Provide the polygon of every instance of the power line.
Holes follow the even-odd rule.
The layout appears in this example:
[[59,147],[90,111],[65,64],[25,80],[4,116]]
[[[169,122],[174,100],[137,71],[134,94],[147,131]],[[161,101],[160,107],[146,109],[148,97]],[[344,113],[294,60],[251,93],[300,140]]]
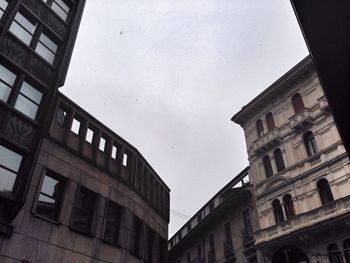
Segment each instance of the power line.
[[191,218],[190,217],[186,215],[171,209],[170,210],[170,211],[172,214],[187,220]]

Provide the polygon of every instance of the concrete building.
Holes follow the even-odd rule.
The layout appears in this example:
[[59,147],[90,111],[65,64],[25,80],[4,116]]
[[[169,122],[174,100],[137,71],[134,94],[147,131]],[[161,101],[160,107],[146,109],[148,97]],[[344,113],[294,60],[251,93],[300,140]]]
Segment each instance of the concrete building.
[[253,232],[257,230],[258,220],[256,216],[252,186],[249,182],[248,177],[249,166],[247,167],[213,197],[170,239],[168,244],[169,254],[169,261],[172,263],[204,263],[223,262],[227,263],[238,262],[243,262],[256,263],[256,252],[253,247],[254,241],[253,236]]
[[85,0],[0,0],[0,263],[24,263],[55,263],[150,262],[167,262],[167,242],[169,215],[169,189],[136,148],[131,145],[58,91],[64,82],[84,7]]
[[258,261],[278,263],[288,262],[337,263],[350,262],[350,187],[349,160],[342,143],[310,57],[307,57],[244,107],[231,119],[236,123],[240,124],[244,130],[250,168],[249,178],[254,188],[260,229],[254,233],[255,243],[259,256]]

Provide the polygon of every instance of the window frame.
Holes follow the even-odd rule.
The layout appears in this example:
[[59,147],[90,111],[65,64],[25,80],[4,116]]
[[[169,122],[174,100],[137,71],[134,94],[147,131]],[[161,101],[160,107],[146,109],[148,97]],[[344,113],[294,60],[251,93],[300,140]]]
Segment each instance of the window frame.
[[291,195],[289,194],[285,194],[283,197],[283,205],[285,213],[286,219],[288,220],[295,216],[295,210],[293,200]]
[[274,174],[272,166],[270,157],[268,155],[264,155],[266,156],[263,156],[262,160],[266,178],[269,178],[273,176]]
[[[60,0],[66,4],[69,9],[68,13],[65,12],[64,8],[62,8],[60,4],[55,0],[41,0],[53,11],[51,12],[55,14],[56,18],[57,17],[66,24],[67,24],[70,22],[71,14],[74,12],[72,11],[74,7],[73,2],[69,1]],[[67,14],[67,16],[65,19],[60,16],[53,8],[53,5],[55,2],[57,6],[59,6],[63,11],[63,12]]]
[[291,99],[292,105],[293,105],[294,113],[297,114],[302,113],[300,112],[304,111],[305,107],[302,97],[300,93],[297,93],[293,95]]
[[[103,225],[103,229],[102,233],[101,238],[103,242],[112,246],[119,247],[119,237],[121,228],[122,220],[122,216],[124,207],[113,201],[107,199],[106,201],[104,213]],[[119,218],[115,220],[119,220],[118,223],[118,225],[115,230],[113,234],[114,238],[114,241],[109,241],[111,240],[106,239],[107,217],[109,206],[114,206],[113,209],[119,210]]]
[[256,127],[258,138],[262,137],[264,134],[264,127],[263,123],[261,119],[260,119],[256,121]]
[[266,119],[267,127],[268,131],[270,131],[276,128],[275,122],[274,119],[272,112],[268,112],[266,115]]
[[[41,176],[39,184],[36,192],[36,196],[33,204],[32,211],[33,215],[37,217],[56,224],[61,224],[62,222],[63,205],[65,201],[66,197],[67,185],[68,179],[58,174],[52,170],[46,167],[44,167],[41,173]],[[61,195],[60,202],[57,215],[57,219],[55,220],[51,219],[39,214],[37,211],[38,203],[42,188],[43,183],[45,178],[45,176],[47,176],[58,181],[63,183],[63,189]],[[49,173],[49,175],[46,174]]]
[[[319,197],[322,205],[326,205],[334,201],[334,198],[332,190],[329,184],[329,181],[325,178],[320,178],[322,179],[318,180],[316,184],[318,193],[319,193]],[[327,200],[328,199],[330,200]]]
[[[76,190],[74,202],[70,220],[70,224],[69,227],[74,231],[81,234],[91,237],[95,236],[95,232],[96,222],[96,218],[97,216],[96,211],[98,203],[98,194],[95,192],[84,186],[80,185],[78,185]],[[77,210],[84,210],[77,207],[78,199],[78,198],[81,191],[82,190],[89,192],[92,196],[93,207],[90,213],[92,213],[91,214],[88,219],[88,225],[86,231],[83,231],[75,226],[74,225],[74,218],[77,214]]]
[[273,153],[276,165],[277,171],[279,172],[284,170],[285,169],[285,165],[282,152],[280,148],[276,148]]
[[286,221],[286,219],[283,212],[283,208],[279,199],[275,199],[272,201],[272,205],[275,221],[275,223],[278,224]]

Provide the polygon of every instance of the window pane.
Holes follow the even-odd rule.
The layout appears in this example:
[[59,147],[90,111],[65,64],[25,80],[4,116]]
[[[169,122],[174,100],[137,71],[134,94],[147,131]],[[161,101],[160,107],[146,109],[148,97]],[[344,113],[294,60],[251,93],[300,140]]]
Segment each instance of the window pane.
[[14,83],[16,78],[16,75],[6,68],[4,66],[0,65],[0,79],[6,83],[11,86],[13,86]]
[[58,46],[48,37],[44,34],[43,33],[40,35],[39,42],[40,42],[50,50],[54,53],[56,53],[57,49]]
[[24,95],[33,101],[37,104],[40,104],[42,96],[42,93],[40,92],[36,89],[27,83],[25,82],[23,82],[20,92],[20,93]]
[[30,44],[32,37],[36,27],[36,24],[34,24],[21,14],[22,13],[17,12],[15,19],[11,25],[10,29],[8,29],[25,43],[28,45]]
[[116,159],[117,151],[117,147],[113,145],[112,150],[111,158],[112,157],[114,159]]
[[0,166],[0,191],[5,192],[10,192],[14,189],[13,188],[16,178],[17,174],[9,171],[5,169]]
[[68,16],[69,8],[66,6],[64,6],[68,8],[68,11],[65,11],[64,8],[63,8],[56,3],[57,2],[59,2],[57,1],[55,2],[53,2],[52,6],[52,10],[60,17],[61,17],[65,22]]
[[43,182],[41,190],[41,192],[46,194],[52,197],[54,196],[55,188],[57,187],[58,181],[48,176],[45,176]]
[[0,0],[0,9],[2,9],[4,11],[6,8],[8,4],[7,1],[3,0]]
[[100,142],[99,149],[102,151],[104,151],[105,147],[105,144],[106,140],[102,137],[100,138]]
[[2,82],[0,80],[0,100],[5,101],[3,102],[7,102],[9,95],[11,91],[11,89],[6,85]]
[[123,156],[123,166],[127,166],[128,159],[128,155],[124,153]]
[[0,165],[1,165],[13,171],[14,172],[18,172],[22,160],[22,156],[0,145],[0,157],[1,155],[0,161]]
[[56,3],[67,13],[68,13],[70,9],[69,8],[64,1],[60,0],[54,0],[54,3]]
[[92,143],[94,132],[89,128],[88,128],[86,136],[86,141],[90,143]]
[[78,135],[79,135],[80,126],[80,122],[78,120],[74,119],[73,118],[72,128],[71,126],[71,131]]
[[66,111],[61,108],[59,108],[57,112],[56,118],[56,122],[61,125],[63,126],[65,121],[66,115],[67,115]]
[[27,98],[20,94],[18,97],[14,106],[15,108],[23,113],[29,117],[33,119],[35,119],[37,111],[38,111],[38,106],[31,101],[27,99]]
[[39,42],[37,45],[37,48],[36,46],[35,51],[51,64],[53,63],[55,56],[56,55],[45,46]]

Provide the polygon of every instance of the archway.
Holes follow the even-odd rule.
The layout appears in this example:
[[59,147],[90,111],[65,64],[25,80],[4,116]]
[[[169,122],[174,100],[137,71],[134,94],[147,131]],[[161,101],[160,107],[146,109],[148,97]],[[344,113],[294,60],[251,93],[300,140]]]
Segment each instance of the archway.
[[304,251],[296,247],[292,246],[287,246],[289,247],[283,247],[278,250],[274,255],[272,261],[272,263],[309,263],[308,257],[307,256]]

